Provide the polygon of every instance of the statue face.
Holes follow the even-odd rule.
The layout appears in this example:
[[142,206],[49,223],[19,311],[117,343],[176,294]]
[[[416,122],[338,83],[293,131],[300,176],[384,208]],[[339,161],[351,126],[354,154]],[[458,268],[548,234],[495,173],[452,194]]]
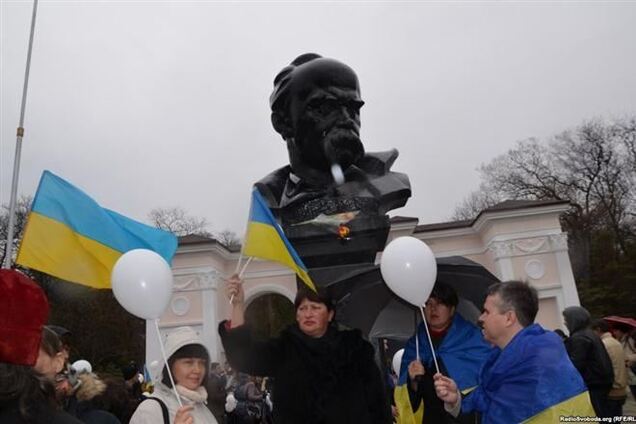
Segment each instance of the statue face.
[[305,64],[294,77],[293,85],[290,90],[289,115],[293,138],[292,156],[296,155],[301,165],[324,171],[329,170],[332,164],[337,163],[344,169],[357,162],[365,153],[360,137],[360,109],[364,103],[360,97],[357,77],[349,67],[334,60],[321,58]]

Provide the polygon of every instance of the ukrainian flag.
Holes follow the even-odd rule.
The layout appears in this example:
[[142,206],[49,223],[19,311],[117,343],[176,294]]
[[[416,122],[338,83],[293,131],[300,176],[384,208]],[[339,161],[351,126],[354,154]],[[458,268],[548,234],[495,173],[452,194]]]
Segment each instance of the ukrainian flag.
[[115,263],[121,255],[130,250],[140,248],[153,250],[170,263],[177,247],[177,239],[173,234],[138,222],[101,207],[92,199],[80,190],[61,178],[48,171],[44,171],[37,190],[16,261],[20,265],[41,271],[65,280],[100,289],[110,288],[110,274]]
[[[463,394],[470,392],[478,383],[479,373],[482,365],[490,355],[492,349],[483,339],[480,329],[466,320],[459,314],[455,313],[450,328],[435,352],[437,357],[441,359],[449,375],[456,383]],[[435,372],[433,354],[427,338],[425,325],[422,321],[418,326],[416,335],[410,338],[405,346],[401,364],[398,385],[395,390],[394,397],[400,416],[398,424],[421,424],[425,407],[424,402],[420,402],[416,411],[413,410],[408,389],[408,365],[417,358],[416,349],[416,336],[419,341],[419,357],[428,372]]]
[[561,422],[561,417],[588,417],[591,422],[595,416],[588,392],[582,378],[570,360],[562,341],[554,332],[545,330],[539,324],[532,324],[519,332],[503,350],[495,349],[482,368],[479,386],[462,401],[462,411],[478,410],[482,413],[482,424],[508,424],[512,423],[549,424]]
[[244,256],[257,257],[278,262],[294,270],[303,282],[310,288],[315,291],[317,290],[308,273],[307,269],[295,250],[286,237],[282,229],[271,212],[262,196],[256,187],[253,187],[252,198],[247,230],[243,250]]

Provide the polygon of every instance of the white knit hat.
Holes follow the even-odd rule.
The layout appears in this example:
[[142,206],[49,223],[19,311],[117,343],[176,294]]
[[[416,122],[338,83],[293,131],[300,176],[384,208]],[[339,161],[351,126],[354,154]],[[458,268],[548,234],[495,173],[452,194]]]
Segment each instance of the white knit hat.
[[171,331],[169,335],[167,336],[165,344],[165,353],[168,360],[178,350],[186,345],[195,344],[203,346],[209,357],[209,353],[202,340],[191,327],[180,327]]

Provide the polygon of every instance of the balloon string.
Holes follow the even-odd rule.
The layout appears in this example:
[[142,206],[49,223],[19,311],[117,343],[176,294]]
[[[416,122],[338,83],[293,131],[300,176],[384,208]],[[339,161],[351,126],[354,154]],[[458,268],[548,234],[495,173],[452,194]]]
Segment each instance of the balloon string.
[[425,327],[429,343],[431,349],[434,362],[437,373],[441,373],[440,372],[435,352],[431,338],[426,320],[424,312],[424,307],[420,307],[421,314],[424,321],[424,327]]
[[184,406],[181,401],[180,397],[176,389],[175,383],[173,379],[172,373],[168,364],[168,360],[165,353],[164,346],[159,328],[159,319],[154,319],[155,326],[162,354],[164,361],[165,366],[168,372],[169,378],[174,392],[180,407]]
[[415,335],[416,353],[416,358],[418,362],[420,360],[419,347],[419,332],[417,328],[417,319],[416,321],[416,328]]

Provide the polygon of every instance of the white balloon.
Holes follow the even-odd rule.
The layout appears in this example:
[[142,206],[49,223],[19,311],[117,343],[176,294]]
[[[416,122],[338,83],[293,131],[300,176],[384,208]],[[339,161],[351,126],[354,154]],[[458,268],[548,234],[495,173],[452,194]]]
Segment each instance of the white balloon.
[[423,306],[432,291],[437,275],[437,265],[434,255],[429,247],[422,241],[413,237],[399,237],[390,242],[385,248],[382,254],[380,267],[382,276],[388,287],[401,298],[417,307]]
[[153,251],[145,249],[136,249],[123,254],[115,264],[111,277],[112,288],[116,299],[127,311],[136,316],[145,319],[154,319],[159,318],[166,308],[172,296],[173,280],[171,268],[161,256]]
[[87,373],[91,373],[92,371],[92,365],[86,360],[81,359],[74,362],[71,366],[75,371],[79,374],[86,372]]
[[392,360],[392,364],[393,370],[398,377],[400,376],[400,372],[402,359],[404,351],[404,349],[399,349],[394,355]]

